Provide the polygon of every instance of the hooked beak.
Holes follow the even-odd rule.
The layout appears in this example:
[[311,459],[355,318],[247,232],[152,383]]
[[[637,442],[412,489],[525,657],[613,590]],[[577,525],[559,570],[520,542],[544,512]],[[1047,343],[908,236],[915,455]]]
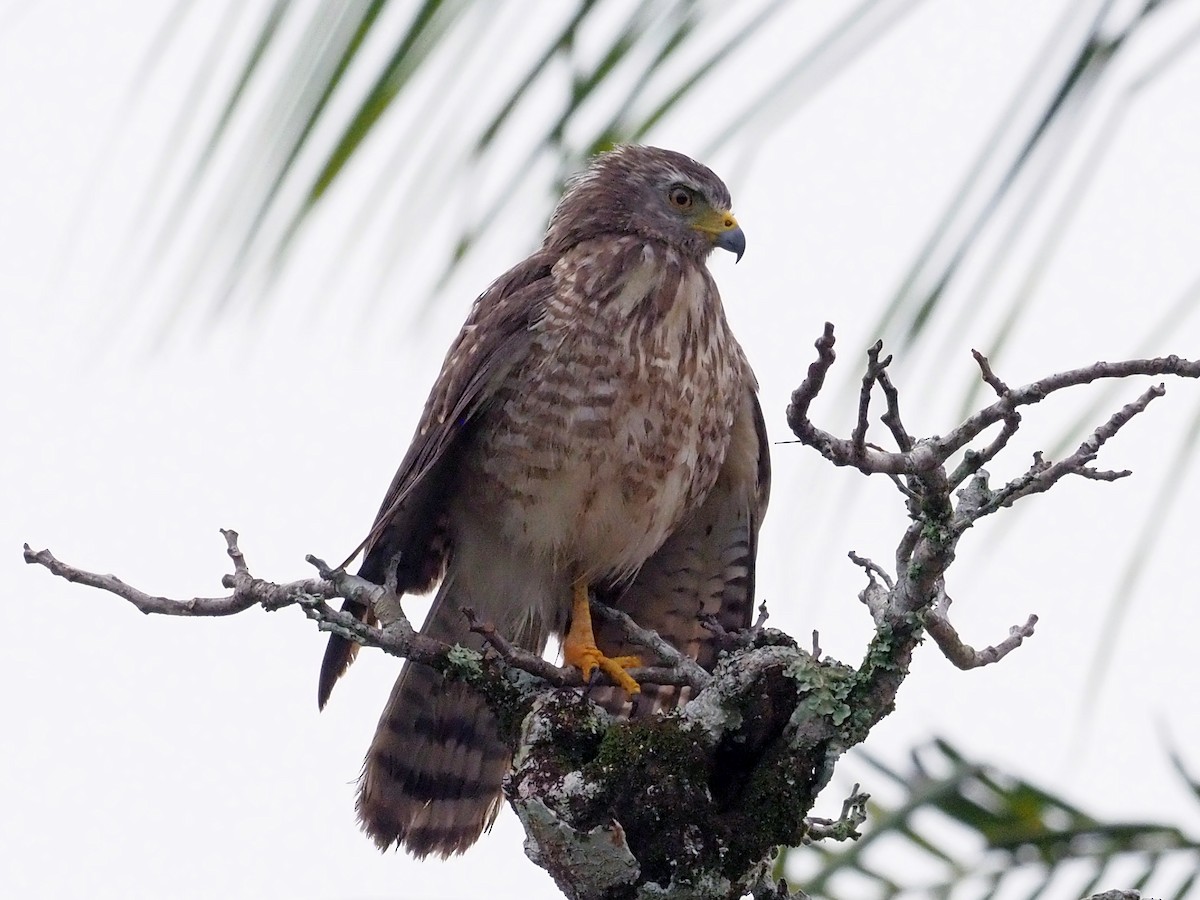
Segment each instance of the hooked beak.
[[714,241],[714,246],[735,253],[736,261],[740,261],[745,251],[746,241],[744,233],[740,226],[736,226],[719,234]]
[[714,247],[730,251],[735,254],[738,261],[742,258],[746,247],[745,235],[734,216],[727,210],[709,210],[698,217],[693,225],[695,229],[708,237]]

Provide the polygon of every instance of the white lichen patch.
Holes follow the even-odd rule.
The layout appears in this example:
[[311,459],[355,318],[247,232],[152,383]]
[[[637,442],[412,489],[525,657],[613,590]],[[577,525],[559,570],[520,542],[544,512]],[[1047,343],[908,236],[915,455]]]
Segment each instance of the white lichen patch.
[[515,752],[512,766],[515,771],[521,769],[533,747],[553,740],[554,732],[552,716],[543,715],[547,702],[548,695],[542,694],[533,703],[522,724],[520,743]]
[[616,822],[596,827],[587,831],[578,831],[563,821],[542,801],[535,798],[513,804],[527,834],[524,850],[531,861],[553,873],[565,873],[571,880],[569,884],[558,883],[565,895],[585,900],[599,899],[609,894],[614,888],[636,882],[640,874],[640,867],[626,844],[624,832]]
[[733,885],[726,877],[710,872],[691,872],[686,883],[680,883],[674,880],[665,886],[654,883],[649,883],[641,887],[636,895],[639,900],[710,900],[715,897],[726,897],[734,895]]
[[708,688],[685,707],[682,716],[686,728],[690,730],[698,729],[707,734],[712,741],[717,741],[722,735],[739,727],[742,721],[742,716],[736,708],[728,705],[729,698],[714,684],[710,684]]
[[723,658],[713,674],[713,679],[699,695],[684,707],[681,715],[688,730],[701,729],[714,743],[729,732],[737,730],[742,724],[741,706],[746,692],[765,670],[774,667],[784,667],[797,662],[797,657],[806,654],[794,648],[774,646],[739,652]]
[[579,800],[591,800],[600,794],[600,787],[594,782],[587,779],[578,771],[570,771],[563,777],[558,792],[564,801]]

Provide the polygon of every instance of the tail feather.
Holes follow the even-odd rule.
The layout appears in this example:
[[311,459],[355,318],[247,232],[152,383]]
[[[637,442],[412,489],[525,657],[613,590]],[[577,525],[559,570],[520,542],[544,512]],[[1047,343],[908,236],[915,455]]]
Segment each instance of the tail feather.
[[[444,857],[467,850],[494,821],[502,801],[501,785],[510,765],[510,750],[500,739],[496,719],[479,694],[466,684],[448,680],[431,667],[406,662],[388,700],[366,757],[359,783],[357,810],[362,827],[382,850],[401,844],[418,859],[434,853]],[[453,592],[453,578],[446,579],[421,631],[441,640],[479,649],[480,636],[470,633],[460,610],[465,600]],[[540,652],[545,638],[538,627],[516,637],[526,648]]]
[[367,755],[359,785],[358,814],[364,829],[382,850],[401,843],[418,858],[434,853],[444,856],[463,852],[492,824],[501,803],[500,785],[509,765],[509,752],[498,736],[494,716],[475,692],[463,684],[449,682],[434,670],[422,665],[406,665],[394,690]]
[[[337,634],[331,634],[321,664],[318,682],[318,707],[322,710],[328,701],[333,688],[338,679],[344,674],[354,660],[359,650],[359,644]],[[354,616],[358,619],[373,624],[373,619],[366,605],[353,601],[346,600],[340,609]]]
[[[396,593],[422,593],[430,589],[444,573],[449,546],[446,516],[427,514],[428,495],[434,486],[433,482],[401,508],[392,509],[390,492],[379,515],[389,514],[394,519],[376,520],[376,530],[363,544],[368,548],[357,576],[383,586],[389,581],[389,573],[394,576]],[[346,672],[358,653],[359,645],[337,634],[330,634],[318,680],[318,706],[323,709],[337,680]],[[376,623],[375,617],[365,604],[348,600],[342,604],[342,610],[371,625]]]

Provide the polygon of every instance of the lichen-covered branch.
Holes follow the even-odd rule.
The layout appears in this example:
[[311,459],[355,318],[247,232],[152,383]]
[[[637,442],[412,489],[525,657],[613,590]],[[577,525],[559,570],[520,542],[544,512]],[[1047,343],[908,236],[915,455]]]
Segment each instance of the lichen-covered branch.
[[[223,580],[234,592],[227,598],[143,601],[146,596],[111,576],[95,576],[56,560],[48,551],[26,551],[26,559],[70,580],[87,583],[164,614],[226,614],[231,606],[301,607],[322,629],[434,666],[477,687],[495,708],[516,756],[505,791],[528,833],[527,851],[572,898],[627,897],[635,887],[653,885],[655,898],[741,898],[766,874],[774,847],[828,837],[853,838],[858,821],[848,812],[841,825],[807,817],[846,745],[838,724],[847,721],[852,669],[799,648],[779,631],[759,626],[735,636],[737,648],[723,656],[714,672],[697,677],[694,663],[633,671],[642,682],[691,686],[696,698],[669,717],[647,716],[619,722],[579,693],[583,686],[576,669],[561,669],[518,648],[467,609],[463,614],[494,652],[486,654],[444,644],[416,633],[390,591],[310,558],[320,577],[278,586],[253,577],[232,532],[225,533],[234,571]],[[329,606],[337,598],[369,603],[384,618],[378,628]],[[628,638],[658,651],[661,638],[628,621],[621,624]]]
[[854,840],[860,836],[857,829],[867,820],[866,804],[870,799],[870,794],[860,791],[860,785],[856,783],[853,787],[849,796],[845,799],[838,819],[834,820],[826,818],[810,817],[806,820],[807,832],[804,843],[811,843],[829,839],[837,841]]
[[[914,649],[927,632],[949,660],[963,669],[995,663],[1033,634],[1036,616],[1012,628],[1006,640],[978,651],[963,642],[950,622],[945,580],[960,540],[976,521],[1033,494],[1044,492],[1069,475],[1105,482],[1129,476],[1128,470],[1100,470],[1093,465],[1103,445],[1166,391],[1161,383],[1152,386],[1101,424],[1066,458],[1051,462],[1038,453],[1026,473],[993,490],[984,466],[1003,451],[1022,424],[1020,408],[1032,406],[1053,393],[1106,378],[1171,375],[1200,378],[1200,362],[1173,356],[1111,363],[1102,362],[1056,374],[1013,389],[997,375],[984,355],[974,352],[983,379],[998,399],[943,435],[914,440],[900,424],[899,393],[888,377],[880,343],[870,347],[858,401],[858,418],[850,438],[842,439],[819,429],[807,415],[835,358],[833,328],[829,324],[816,344],[817,356],[788,409],[788,421],[796,437],[836,465],[852,465],[867,474],[885,474],[901,486],[912,522],[896,547],[894,579],[880,565],[852,554],[851,559],[866,570],[868,585],[859,596],[871,613],[877,631],[857,672],[851,703],[858,721],[852,742],[892,710]],[[867,412],[874,387],[883,391],[889,408],[882,419],[897,449],[887,451],[867,441]],[[996,423],[1000,431],[980,447],[970,446]],[[950,472],[951,459],[961,451],[963,457]]]

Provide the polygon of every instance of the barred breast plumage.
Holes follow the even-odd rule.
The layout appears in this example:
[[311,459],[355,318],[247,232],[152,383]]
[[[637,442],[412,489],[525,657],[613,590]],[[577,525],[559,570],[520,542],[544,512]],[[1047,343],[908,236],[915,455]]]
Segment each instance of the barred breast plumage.
[[[627,239],[581,244],[554,266],[555,290],[535,331],[527,357],[504,381],[464,464],[470,486],[464,498],[501,527],[512,544],[556,567],[595,579],[619,580],[634,574],[714,484],[729,441],[732,422],[749,371],[721,310],[704,301],[715,293],[709,273],[670,248]],[[623,272],[624,277],[606,282],[607,295],[595,286],[596,272]]]

